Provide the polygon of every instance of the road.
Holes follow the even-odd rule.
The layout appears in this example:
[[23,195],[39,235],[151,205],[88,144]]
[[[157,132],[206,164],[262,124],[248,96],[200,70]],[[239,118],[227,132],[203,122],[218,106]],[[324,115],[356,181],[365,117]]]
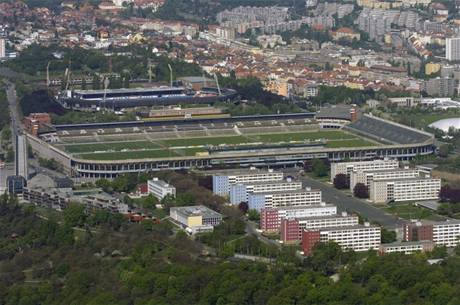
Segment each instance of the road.
[[[26,156],[24,151],[18,151],[18,137],[21,133],[21,118],[19,113],[19,109],[18,100],[16,92],[15,85],[8,81],[4,81],[7,85],[7,90],[6,90],[11,120],[11,127],[13,148],[15,152],[15,158],[14,162],[15,166],[15,175],[19,175],[20,169],[26,168],[27,164],[18,164],[18,162],[27,162],[27,158],[21,158],[18,156]],[[24,150],[28,148],[24,145],[19,145],[20,149]]]
[[[299,176],[298,179],[303,182],[303,186],[308,186],[314,189],[321,189],[323,201],[336,205],[340,211],[355,212],[368,219],[369,221],[378,223],[384,227],[390,229],[400,228],[406,221],[387,213],[365,201],[353,197],[349,197],[346,193],[336,189],[330,184],[321,182],[313,179],[305,175],[306,176]],[[295,172],[292,169],[285,172],[291,175]]]

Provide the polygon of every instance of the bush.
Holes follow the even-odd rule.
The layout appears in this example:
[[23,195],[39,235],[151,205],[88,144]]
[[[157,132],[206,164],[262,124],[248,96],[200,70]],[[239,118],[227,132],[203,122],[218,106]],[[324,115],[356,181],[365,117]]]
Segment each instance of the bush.
[[353,193],[355,197],[360,198],[369,198],[369,193],[368,189],[366,185],[362,183],[357,183],[353,190]]
[[347,175],[343,174],[337,174],[334,178],[333,183],[335,188],[340,189],[344,189],[349,188],[349,183]]

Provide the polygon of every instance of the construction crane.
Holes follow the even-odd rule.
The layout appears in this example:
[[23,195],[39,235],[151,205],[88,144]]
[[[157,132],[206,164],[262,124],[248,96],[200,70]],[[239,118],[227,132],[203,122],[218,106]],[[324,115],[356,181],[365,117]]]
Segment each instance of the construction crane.
[[48,88],[50,85],[50,80],[49,69],[51,61],[48,61],[46,71],[46,79],[47,77],[46,82]]
[[212,74],[214,75],[214,77],[217,87],[218,91],[218,95],[221,96],[221,91],[217,75],[216,73]]
[[69,64],[68,68],[66,68],[65,72],[66,80],[65,91],[67,91],[69,87],[70,83],[71,67],[71,60],[69,60]]
[[170,87],[173,87],[173,75],[172,68],[170,64],[168,64],[168,66],[170,73]]
[[152,61],[149,57],[147,67],[148,70],[149,82],[150,84],[152,81],[153,76],[153,72],[152,68],[156,67],[155,66],[152,62]]
[[108,86],[110,85],[110,81],[108,77],[106,76],[104,79],[104,83],[103,81],[104,86],[104,90],[103,101],[101,107],[102,105],[104,110],[106,107],[106,97]]

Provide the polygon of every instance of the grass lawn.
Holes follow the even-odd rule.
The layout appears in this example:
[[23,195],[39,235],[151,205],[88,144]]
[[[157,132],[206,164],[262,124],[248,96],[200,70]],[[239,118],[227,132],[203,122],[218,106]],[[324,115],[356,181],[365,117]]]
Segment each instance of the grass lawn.
[[434,220],[439,219],[439,216],[432,211],[422,208],[414,206],[412,203],[398,203],[396,204],[392,204],[382,209],[386,212],[405,219],[429,219]]
[[315,140],[322,139],[322,138],[330,140],[349,139],[356,139],[357,137],[353,135],[339,131],[320,131],[308,132],[286,133],[267,134],[259,135],[249,135],[249,137],[258,141],[265,142],[274,142],[272,143],[281,142],[294,141]]
[[175,147],[189,146],[206,145],[232,144],[246,143],[250,141],[250,140],[243,136],[224,136],[222,137],[211,137],[193,138],[173,139],[167,140],[163,140],[160,142],[166,146]]

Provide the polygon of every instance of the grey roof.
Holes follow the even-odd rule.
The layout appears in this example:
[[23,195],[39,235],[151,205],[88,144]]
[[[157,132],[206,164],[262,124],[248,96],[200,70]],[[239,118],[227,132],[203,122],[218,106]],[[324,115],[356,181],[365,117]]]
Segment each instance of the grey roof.
[[282,172],[274,171],[270,172],[270,170],[264,169],[255,168],[253,169],[248,168],[246,169],[227,169],[212,171],[207,171],[207,173],[211,173],[214,176],[220,176],[241,175],[250,175],[254,174],[273,173],[280,173],[284,175]]
[[273,207],[268,209],[281,210],[294,210],[307,209],[311,209],[329,207],[336,207],[335,205],[331,204],[319,204],[321,205],[315,204],[317,205],[299,206],[291,206]]
[[152,179],[147,182],[155,184],[163,188],[174,188],[174,186],[162,180],[158,179],[159,180]]
[[170,208],[171,211],[174,211],[183,215],[187,216],[191,216],[196,215],[196,216],[201,215],[204,217],[222,217],[222,214],[219,213],[213,210],[202,205],[198,205],[196,206],[175,207]]
[[365,115],[356,121],[348,125],[347,127],[362,133],[370,135],[378,139],[385,140],[389,142],[401,144],[410,144],[424,142],[432,138],[428,133],[388,121],[367,115]]
[[350,109],[352,108],[348,107],[340,106],[336,106],[334,107],[322,108],[317,112],[316,117],[317,119],[326,118],[334,118],[347,120],[351,120]]
[[[120,93],[139,92],[148,92],[155,91],[174,90],[178,90],[185,89],[182,87],[173,87],[165,86],[163,87],[139,88],[131,88],[111,89],[107,89],[106,93]],[[102,94],[106,91],[102,89],[98,89],[100,90],[72,90],[76,93],[81,94]]]
[[204,78],[201,76],[187,76],[185,77],[180,77],[179,80],[181,80],[192,83],[201,83],[205,81],[208,82],[214,82],[214,80],[209,78]]
[[380,226],[374,225],[364,226],[366,225],[357,224],[359,225],[347,226],[343,226],[333,227],[335,226],[330,227],[326,227],[315,229],[308,229],[305,231],[330,231],[335,230],[333,231],[342,230],[356,229],[375,228],[380,228]]

